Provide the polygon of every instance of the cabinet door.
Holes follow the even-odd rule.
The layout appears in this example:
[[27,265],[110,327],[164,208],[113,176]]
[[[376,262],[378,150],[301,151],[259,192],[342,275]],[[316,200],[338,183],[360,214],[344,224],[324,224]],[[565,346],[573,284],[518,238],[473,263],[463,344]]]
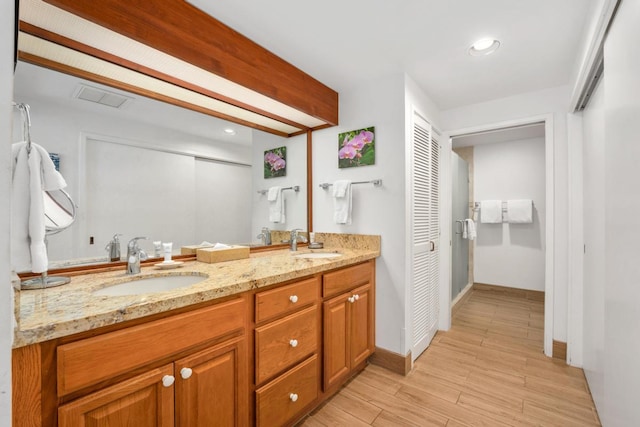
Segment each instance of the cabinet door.
[[374,328],[373,324],[374,306],[374,301],[371,284],[356,289],[351,292],[353,298],[350,304],[350,339],[351,369],[367,359],[374,351]]
[[174,389],[173,385],[163,386],[163,380],[164,376],[173,377],[173,365],[166,365],[91,394],[59,407],[58,411],[59,427],[102,426],[170,427],[174,425]]
[[324,318],[324,389],[326,390],[335,384],[339,383],[348,373],[350,369],[350,348],[348,344],[350,332],[349,317],[349,294],[343,294],[328,301],[323,304]]
[[240,337],[225,342],[175,362],[176,382],[176,422],[178,427],[215,426],[246,426],[248,422],[248,381],[246,353],[246,345],[244,337]]

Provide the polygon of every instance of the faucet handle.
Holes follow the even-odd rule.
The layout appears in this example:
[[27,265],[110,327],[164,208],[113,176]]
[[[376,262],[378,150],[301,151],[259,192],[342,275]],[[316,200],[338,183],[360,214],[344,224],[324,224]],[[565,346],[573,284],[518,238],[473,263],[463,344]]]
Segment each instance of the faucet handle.
[[135,237],[131,239],[128,243],[128,247],[133,248],[137,247],[137,244],[138,240],[148,240],[148,238],[146,237],[142,237],[142,236],[140,237]]

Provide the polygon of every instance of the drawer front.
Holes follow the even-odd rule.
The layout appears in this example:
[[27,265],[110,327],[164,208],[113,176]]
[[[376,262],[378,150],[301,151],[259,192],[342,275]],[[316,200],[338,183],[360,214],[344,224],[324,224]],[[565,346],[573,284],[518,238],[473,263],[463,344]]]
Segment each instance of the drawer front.
[[245,327],[246,304],[245,299],[235,299],[223,303],[101,335],[76,342],[59,346],[57,352],[58,395],[61,396],[127,372],[189,348],[232,332],[241,330]]
[[288,313],[292,312],[306,305],[316,302],[319,297],[320,281],[320,277],[316,277],[273,289],[257,293],[255,296],[255,317],[257,323]]
[[354,266],[345,268],[334,272],[328,273],[323,276],[323,297],[327,297],[339,294],[355,287],[363,285],[372,281],[374,272],[373,267],[373,262],[368,262]]
[[317,399],[319,386],[318,381],[318,356],[314,355],[307,360],[256,391],[256,411],[257,425],[265,427],[280,426],[292,420],[297,416],[311,403]]
[[255,329],[256,367],[256,385],[261,383],[305,358],[317,350],[319,338],[319,319],[320,311],[317,304],[299,312]]

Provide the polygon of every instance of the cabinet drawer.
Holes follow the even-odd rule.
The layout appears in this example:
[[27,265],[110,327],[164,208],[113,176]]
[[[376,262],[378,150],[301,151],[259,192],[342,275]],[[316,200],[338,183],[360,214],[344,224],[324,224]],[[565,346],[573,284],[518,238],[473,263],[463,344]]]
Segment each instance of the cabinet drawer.
[[152,362],[237,330],[241,330],[245,326],[246,304],[244,299],[236,299],[212,306],[139,325],[75,342],[59,346],[57,352],[58,395],[62,396],[72,392],[143,366]]
[[318,306],[314,305],[299,312],[255,329],[256,367],[256,384],[259,384],[296,363],[317,350],[319,338],[319,318],[320,312]]
[[297,416],[311,403],[317,399],[318,393],[318,356],[315,355],[270,383],[256,391],[256,411],[257,425],[266,427],[283,425]]
[[350,267],[345,268],[334,272],[325,274],[323,277],[323,297],[333,296],[358,286],[363,285],[373,280],[373,263],[370,262],[365,263]]
[[255,315],[257,323],[294,311],[309,304],[317,301],[319,297],[320,278],[316,277],[266,291],[260,292],[255,295]]

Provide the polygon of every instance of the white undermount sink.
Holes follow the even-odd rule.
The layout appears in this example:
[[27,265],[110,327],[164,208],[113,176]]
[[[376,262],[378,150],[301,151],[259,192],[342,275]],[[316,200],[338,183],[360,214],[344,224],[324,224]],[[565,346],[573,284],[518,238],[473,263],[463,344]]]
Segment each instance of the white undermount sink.
[[133,277],[129,280],[111,285],[92,292],[96,296],[116,296],[135,295],[147,293],[152,293],[163,292],[192,285],[202,281],[208,278],[209,276],[197,273],[189,275],[168,275],[148,277]]
[[292,255],[296,258],[309,259],[325,259],[334,258],[342,256],[342,254],[333,252],[313,252],[311,253],[303,253],[295,255]]

